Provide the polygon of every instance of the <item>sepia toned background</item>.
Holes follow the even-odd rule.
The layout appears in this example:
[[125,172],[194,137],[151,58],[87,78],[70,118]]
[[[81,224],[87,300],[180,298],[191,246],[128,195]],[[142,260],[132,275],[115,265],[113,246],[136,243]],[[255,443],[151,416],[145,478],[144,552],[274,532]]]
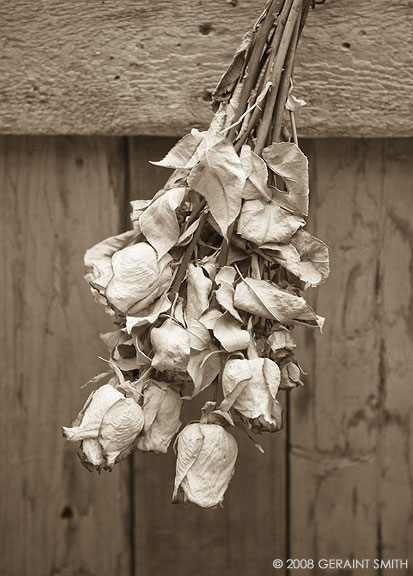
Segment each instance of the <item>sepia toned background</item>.
[[129,200],[151,197],[165,181],[169,172],[147,163],[161,158],[177,139],[193,126],[204,127],[211,117],[208,97],[243,33],[254,20],[265,3],[213,1],[158,3],[122,1],[103,3],[28,2],[2,3],[4,30],[2,52],[6,69],[0,81],[1,293],[0,576],[263,576],[288,573],[271,567],[275,558],[408,558],[411,567],[397,574],[413,574],[413,293],[413,149],[411,108],[412,58],[407,23],[413,12],[410,2],[326,2],[311,12],[296,71],[296,93],[310,104],[297,120],[302,147],[310,162],[310,214],[308,230],[331,246],[331,277],[309,296],[318,313],[327,318],[323,335],[306,327],[297,329],[297,356],[306,374],[304,387],[279,396],[287,411],[287,426],[280,434],[262,436],[263,456],[248,439],[237,435],[240,451],[235,474],[222,509],[205,510],[171,504],[175,457],[137,454],[103,475],[90,474],[80,465],[74,448],[63,441],[59,427],[69,424],[89,392],[79,387],[103,368],[97,356],[106,354],[98,335],[112,324],[92,298],[83,277],[83,254],[93,243],[128,227]]

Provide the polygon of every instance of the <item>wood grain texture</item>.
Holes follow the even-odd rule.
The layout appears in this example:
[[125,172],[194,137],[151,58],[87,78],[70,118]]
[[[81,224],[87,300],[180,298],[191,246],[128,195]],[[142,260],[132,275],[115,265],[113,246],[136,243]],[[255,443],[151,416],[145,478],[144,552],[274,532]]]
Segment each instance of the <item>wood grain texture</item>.
[[75,447],[63,440],[59,427],[70,424],[90,392],[79,388],[103,367],[97,356],[105,353],[98,336],[99,332],[107,330],[111,323],[94,301],[83,278],[83,253],[88,246],[119,230],[125,202],[123,162],[119,140],[64,137],[1,137],[0,142],[0,172],[2,176],[1,245],[2,279],[0,349],[2,371],[1,386],[2,432],[0,436],[0,452],[2,456],[0,514],[1,553],[0,570],[1,576],[102,576],[111,574],[130,575],[129,471],[127,463],[121,464],[115,474],[90,475],[80,464]]
[[[252,2],[241,0],[180,1],[120,0],[113,2],[14,0],[4,0],[0,6],[2,73],[0,77],[0,132],[7,133],[139,134],[181,136],[192,127],[207,127],[211,118],[209,100],[211,92],[228,64],[244,32],[250,28],[264,5],[264,1]],[[297,95],[305,98],[309,104],[297,118],[300,134],[307,136],[410,136],[413,128],[412,104],[413,100],[412,3],[408,0],[328,1],[310,13],[298,54],[295,83]]]
[[[172,505],[171,500],[175,470],[175,456],[171,449],[167,455],[134,454],[135,470],[134,478],[135,520],[135,576],[213,576],[217,574],[255,576],[259,574],[271,574],[273,558],[286,558],[286,511],[286,434],[264,435],[260,439],[265,451],[264,455],[258,452],[250,440],[240,433],[235,433],[239,448],[236,471],[225,497],[223,509],[205,510],[192,506]],[[157,160],[164,156],[174,142],[170,139],[160,138],[130,138],[130,198],[150,197],[165,183],[170,171],[148,164],[148,160]],[[208,390],[185,407],[184,414],[185,421],[199,420],[201,406],[212,397]]]
[[299,343],[303,368],[307,371],[306,386],[292,394],[290,465],[290,555],[296,558],[402,558],[411,560],[412,525],[411,416],[412,409],[411,378],[412,321],[411,317],[412,263],[411,233],[413,222],[412,184],[413,141],[326,141],[304,143],[312,168],[311,180],[312,198],[309,228],[330,245],[332,273],[326,284],[318,289],[313,298],[316,309],[327,318],[323,336],[312,332],[301,333]]

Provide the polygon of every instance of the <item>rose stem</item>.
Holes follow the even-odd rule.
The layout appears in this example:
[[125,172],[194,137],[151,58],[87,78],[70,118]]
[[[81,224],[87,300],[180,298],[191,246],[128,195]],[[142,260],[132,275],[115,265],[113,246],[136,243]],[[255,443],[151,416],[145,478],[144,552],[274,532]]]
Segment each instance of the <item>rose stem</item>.
[[[271,51],[266,71],[264,75],[263,84],[269,80],[270,72],[273,66],[285,27],[287,21],[290,13],[290,10],[293,0],[286,0],[280,14],[272,41],[270,51]],[[258,122],[263,110],[263,108],[268,98],[268,93],[263,103],[262,101],[262,106],[257,106],[250,118],[247,129],[239,141],[234,146],[236,151],[238,152],[251,133]],[[271,93],[274,89],[276,94],[277,87],[272,86]]]
[[204,211],[201,216],[199,225],[197,229],[194,233],[193,237],[191,241],[187,247],[184,255],[170,290],[170,296],[174,299],[175,295],[179,290],[181,284],[184,278],[195,247],[200,237],[202,231],[207,219],[208,214]]
[[281,133],[282,124],[284,116],[285,105],[288,95],[290,80],[292,74],[295,55],[299,32],[299,22],[297,22],[294,31],[289,47],[285,63],[285,67],[283,72],[278,94],[277,97],[277,101],[274,116],[274,125],[272,139],[273,142],[279,142]]
[[257,132],[257,138],[254,150],[256,154],[261,155],[263,148],[264,148],[268,132],[271,126],[274,108],[276,101],[278,89],[283,67],[287,53],[299,14],[300,14],[303,0],[294,0],[291,9],[290,16],[287,21],[277,53],[274,64],[273,69],[270,73],[273,84],[270,95],[266,100],[264,112],[262,120]]
[[[237,111],[232,122],[236,122],[244,112],[251,94],[251,90],[256,82],[259,72],[259,65],[261,60],[262,52],[275,19],[275,12],[278,10],[281,0],[272,0],[265,17],[264,22],[260,25],[252,52],[250,60],[248,64],[248,72],[245,78],[241,93]],[[235,135],[235,126],[229,134],[229,139],[232,141]]]

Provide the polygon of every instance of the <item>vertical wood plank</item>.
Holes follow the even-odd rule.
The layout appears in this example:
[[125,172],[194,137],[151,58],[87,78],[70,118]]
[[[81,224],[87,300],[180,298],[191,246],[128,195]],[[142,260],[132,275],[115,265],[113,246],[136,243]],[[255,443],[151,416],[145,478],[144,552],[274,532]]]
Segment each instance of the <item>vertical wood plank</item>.
[[[242,435],[235,433],[240,448],[235,474],[225,498],[223,509],[205,510],[192,506],[171,505],[171,499],[175,467],[175,457],[172,451],[167,455],[134,454],[136,576],[213,576],[217,574],[228,576],[251,576],[273,574],[272,562],[274,558],[285,558],[286,548],[286,433],[274,435],[262,435],[262,441],[266,454],[260,454],[249,440]],[[159,138],[130,138],[130,150],[131,198],[149,198],[163,185],[169,175],[167,170],[151,166],[147,161],[161,159],[175,142],[171,139]],[[207,391],[186,414],[186,420],[199,419],[200,407],[208,398]]]
[[305,379],[306,387],[292,393],[290,464],[291,468],[290,505],[290,528],[291,556],[299,558],[374,558],[402,558],[407,557],[412,528],[411,442],[409,413],[412,403],[409,353],[411,349],[411,320],[409,316],[411,292],[411,245],[412,207],[411,142],[328,140],[305,143],[310,158],[312,199],[309,229],[330,245],[332,272],[328,282],[316,291],[313,300],[318,312],[327,317],[324,334],[301,332],[299,359],[309,374]]
[[413,140],[387,141],[384,147],[383,193],[383,234],[381,246],[380,293],[381,325],[380,355],[382,372],[379,389],[380,398],[379,435],[380,446],[379,493],[379,548],[384,558],[402,558],[408,560],[411,574],[413,563],[413,392],[412,385],[413,363]]
[[91,475],[80,465],[74,447],[63,440],[59,427],[69,424],[81,407],[89,391],[80,389],[81,385],[103,367],[97,356],[105,353],[99,341],[99,332],[107,330],[111,323],[93,299],[83,278],[83,254],[86,248],[108,235],[118,232],[125,206],[124,167],[120,139],[64,137],[6,137],[0,139],[0,172],[2,176],[1,245],[1,268],[3,272],[1,304],[2,325],[0,350],[2,370],[1,387],[2,432],[0,439],[2,462],[1,470],[0,531],[2,535],[1,574],[5,576],[67,576],[116,574],[122,576],[130,574],[130,537],[128,464],[121,464],[113,474]]

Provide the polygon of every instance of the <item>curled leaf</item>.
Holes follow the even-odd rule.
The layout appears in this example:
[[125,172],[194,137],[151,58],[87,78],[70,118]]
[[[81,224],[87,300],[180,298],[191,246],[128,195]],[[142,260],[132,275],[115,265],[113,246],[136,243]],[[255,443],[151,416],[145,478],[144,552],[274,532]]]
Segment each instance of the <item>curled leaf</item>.
[[273,202],[265,203],[260,200],[253,200],[245,202],[242,208],[237,231],[244,238],[253,242],[259,246],[269,242],[288,242],[292,236],[299,228],[305,224],[305,220],[284,209]]
[[236,278],[236,272],[234,268],[230,266],[224,266],[218,273],[215,278],[215,283],[219,286],[215,293],[216,298],[219,304],[233,316],[237,321],[242,322],[242,320],[238,312],[234,307],[234,296],[235,290],[233,286]]
[[212,215],[220,227],[222,235],[226,238],[228,228],[237,217],[241,207],[242,192],[246,178],[241,162],[233,146],[224,136],[216,137],[216,142],[205,153],[198,164],[193,168],[188,179],[188,185],[206,198]]
[[128,315],[126,318],[126,328],[128,332],[139,327],[154,323],[161,314],[167,312],[171,308],[171,304],[166,293],[159,298],[145,309],[141,310],[135,315]]
[[198,320],[202,315],[204,311],[208,309],[209,305],[209,296],[212,286],[212,282],[204,273],[202,267],[189,264],[187,275],[187,294],[186,317],[187,319],[192,318]]
[[187,371],[193,380],[194,386],[192,397],[196,396],[206,388],[214,381],[221,369],[221,360],[220,355],[222,352],[211,344],[210,348],[202,351],[196,351],[192,350],[188,364]]
[[235,291],[234,303],[237,308],[258,316],[275,320],[282,323],[299,322],[322,328],[324,319],[316,315],[314,311],[305,300],[304,298],[291,294],[285,290],[282,290],[272,283],[264,280],[245,278],[242,283],[238,284]]
[[295,143],[281,142],[283,143],[274,143],[263,150],[262,155],[267,164],[275,174],[279,175],[284,180],[288,194],[288,201],[291,207],[296,211],[304,215],[308,215],[308,198],[309,194],[308,171],[308,161],[306,157]]
[[214,101],[221,101],[227,97],[228,93],[230,93],[238,80],[244,65],[245,56],[253,37],[252,31],[248,31],[243,37],[229,66],[220,79],[212,95]]
[[250,341],[250,336],[248,331],[241,328],[241,324],[227,312],[216,320],[213,330],[214,335],[221,344],[223,348],[229,352],[234,352],[240,350],[244,350],[248,348]]
[[175,211],[184,199],[186,189],[183,187],[168,190],[156,200],[152,202],[140,216],[139,223],[142,231],[149,243],[157,252],[159,260],[178,242],[180,235],[180,230],[179,225]]
[[267,186],[268,176],[267,166],[263,159],[252,151],[250,145],[243,145],[240,154],[240,158],[247,178],[242,193],[242,198],[246,200],[253,200],[257,199],[269,201],[271,200],[271,193]]
[[158,161],[151,161],[151,164],[168,168],[182,169],[187,168],[192,168],[199,159],[196,154],[197,151],[205,136],[206,132],[201,132],[194,128],[190,133],[186,135],[178,141],[162,160]]

